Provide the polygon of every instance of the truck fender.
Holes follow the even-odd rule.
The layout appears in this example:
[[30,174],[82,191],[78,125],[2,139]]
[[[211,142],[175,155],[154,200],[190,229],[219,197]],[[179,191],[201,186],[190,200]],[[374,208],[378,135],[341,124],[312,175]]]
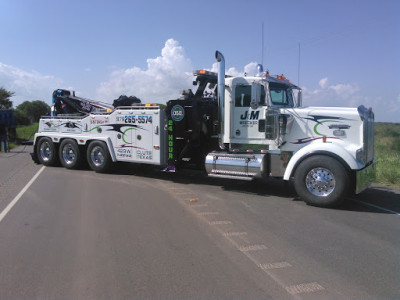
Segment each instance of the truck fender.
[[52,143],[58,144],[60,140],[59,141],[58,135],[56,136],[51,134],[41,133],[35,133],[33,140],[33,145],[35,146],[39,138],[45,137],[49,137],[54,142]]
[[288,181],[292,175],[293,176],[296,168],[304,159],[313,155],[321,154],[333,157],[343,164],[346,169],[356,170],[362,167],[357,161],[354,156],[350,154],[347,150],[340,146],[336,144],[330,143],[320,143],[316,144],[311,144],[302,148],[293,155],[289,162],[284,174],[283,179]]
[[108,137],[106,142],[109,150],[109,152],[113,162],[116,162],[117,161],[116,156],[112,142],[110,137]]

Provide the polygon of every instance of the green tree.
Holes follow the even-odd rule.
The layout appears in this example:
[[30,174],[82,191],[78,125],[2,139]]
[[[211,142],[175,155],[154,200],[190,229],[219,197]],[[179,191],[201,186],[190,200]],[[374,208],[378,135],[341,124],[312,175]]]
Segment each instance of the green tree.
[[25,112],[21,110],[15,109],[14,112],[14,116],[15,122],[17,126],[29,125],[31,124],[31,120],[30,119],[26,114]]
[[16,110],[18,110],[22,112],[29,118],[31,123],[38,122],[41,116],[45,115],[50,113],[50,106],[45,103],[44,101],[37,100],[35,101],[25,101],[16,107]]
[[14,92],[12,92],[8,91],[3,88],[0,88],[0,109],[11,109],[13,105],[12,101],[10,99],[14,94]]

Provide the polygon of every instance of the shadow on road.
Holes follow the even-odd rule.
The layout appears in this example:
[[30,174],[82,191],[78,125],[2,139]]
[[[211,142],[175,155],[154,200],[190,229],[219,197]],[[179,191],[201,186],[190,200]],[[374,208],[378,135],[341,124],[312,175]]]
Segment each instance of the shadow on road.
[[[170,181],[183,184],[195,184],[218,186],[224,190],[237,192],[245,194],[280,197],[293,201],[302,201],[297,195],[294,189],[292,182],[286,183],[284,181],[272,178],[265,180],[243,181],[208,177],[205,172],[194,170],[185,170],[174,173],[162,172],[159,167],[148,165],[135,165],[121,162],[116,164],[111,173],[115,175],[134,175]],[[375,213],[386,214],[400,214],[400,190],[376,184],[373,185],[361,193],[353,196],[348,199],[337,210]],[[24,145],[16,148],[7,153],[0,152],[0,158],[9,158],[21,155],[28,155],[32,150],[32,146]],[[86,165],[83,169],[89,171],[89,169]]]
[[[274,196],[288,199],[294,201],[302,201],[297,195],[292,182],[286,183],[283,180],[271,178],[264,180],[245,181],[208,177],[205,172],[194,170],[184,170],[179,172],[173,173],[162,172],[159,168],[147,165],[137,165],[132,168],[132,164],[122,163],[118,163],[112,174],[119,175],[133,175],[170,181],[182,184],[193,184],[219,186],[224,190],[237,192],[247,194],[265,196]],[[400,213],[400,191],[387,187],[375,184],[361,193],[351,197],[335,210],[376,213],[383,214],[391,214]]]
[[[360,205],[363,206],[363,211],[382,213],[393,214],[400,214],[400,190],[391,188],[383,185],[373,184],[367,189],[361,193],[352,197],[351,201],[347,201],[347,207],[344,205],[343,209],[347,208],[347,210],[354,210],[354,206],[358,208]],[[360,209],[356,209],[357,211]]]

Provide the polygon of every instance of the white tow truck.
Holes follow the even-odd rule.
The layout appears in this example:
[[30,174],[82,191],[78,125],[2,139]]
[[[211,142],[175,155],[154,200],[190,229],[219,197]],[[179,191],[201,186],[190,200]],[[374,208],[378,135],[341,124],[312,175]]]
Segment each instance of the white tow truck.
[[[206,171],[209,176],[245,180],[272,177],[281,178],[286,181],[293,179],[296,192],[308,204],[323,207],[339,206],[349,192],[359,193],[369,185],[375,174],[374,139],[374,115],[371,109],[360,106],[356,108],[334,107],[302,107],[301,89],[287,80],[284,76],[273,76],[263,71],[259,64],[257,76],[230,77],[225,75],[225,61],[223,55],[217,51],[216,58],[219,63],[218,73],[202,70],[194,71],[196,92],[189,90],[181,91],[181,99],[168,101],[165,109],[153,104],[135,104],[127,106],[112,107],[75,96],[73,92],[57,89],[53,95],[53,115],[41,118],[38,131],[34,138],[34,161],[48,166],[55,165],[59,162],[66,168],[79,168],[85,159],[95,172],[106,172],[115,161],[157,165],[170,172],[174,172],[184,168],[198,168]],[[74,102],[74,114],[67,113],[68,104]],[[82,103],[82,109],[76,109],[78,103]]]

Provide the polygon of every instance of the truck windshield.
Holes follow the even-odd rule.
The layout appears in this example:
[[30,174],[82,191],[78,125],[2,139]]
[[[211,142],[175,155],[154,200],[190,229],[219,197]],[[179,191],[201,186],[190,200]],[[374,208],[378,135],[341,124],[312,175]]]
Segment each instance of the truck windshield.
[[269,85],[269,93],[271,101],[273,105],[286,106],[293,107],[293,100],[292,89],[288,86],[283,84],[270,82]]

